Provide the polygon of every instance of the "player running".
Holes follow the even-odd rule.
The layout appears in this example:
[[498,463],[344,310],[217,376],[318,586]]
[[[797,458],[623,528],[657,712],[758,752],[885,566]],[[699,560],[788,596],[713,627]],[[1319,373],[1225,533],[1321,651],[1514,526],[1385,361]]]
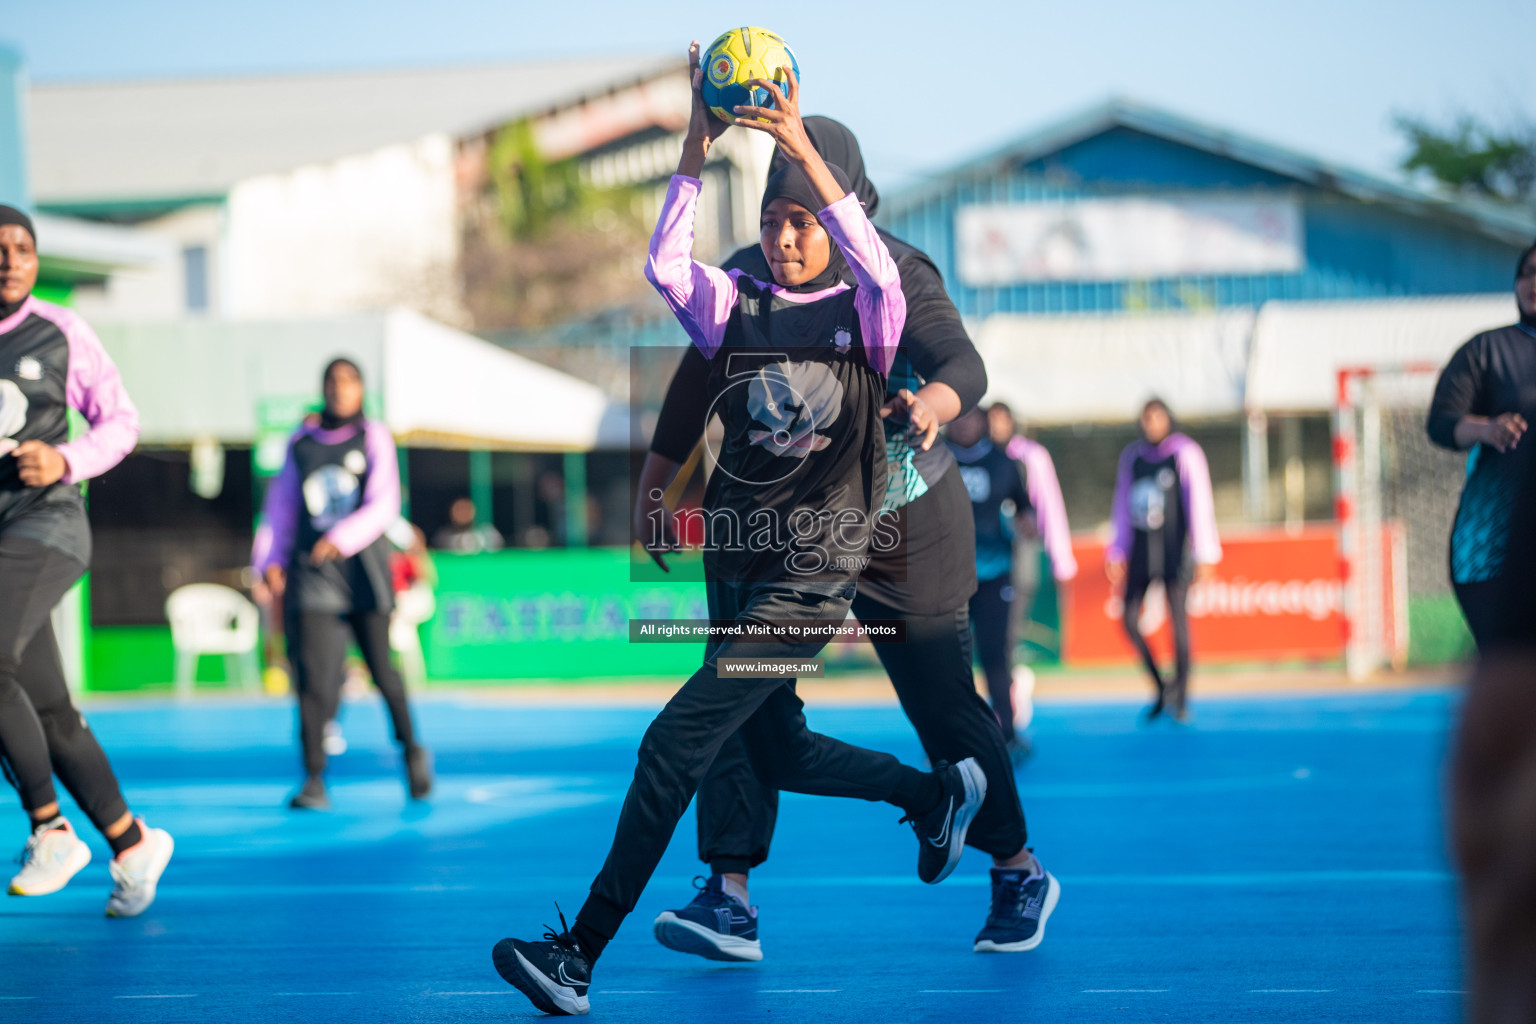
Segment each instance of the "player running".
[[[1139,421],[1143,439],[1128,446],[1121,455],[1112,507],[1111,538],[1105,555],[1105,570],[1112,584],[1123,585],[1123,627],[1151,676],[1157,693],[1146,714],[1153,720],[1167,709],[1176,721],[1187,722],[1187,693],[1191,659],[1187,599],[1189,586],[1195,576],[1207,577],[1223,557],[1216,525],[1208,464],[1200,446],[1186,435],[1175,431],[1171,412],[1161,399],[1153,398],[1144,405]],[[1176,664],[1173,680],[1165,680],[1140,628],[1140,616],[1147,590],[1155,580],[1163,585],[1175,642]]]
[[[91,535],[80,484],[109,470],[131,451],[138,437],[138,415],[111,360],[90,327],[75,313],[32,296],[39,268],[35,229],[24,212],[0,205],[0,766],[19,794],[32,828],[21,858],[22,868],[9,883],[10,895],[35,896],[56,892],[91,861],[91,851],[61,812],[52,780],[55,774],[112,848],[109,870],[115,884],[106,904],[107,916],[134,917],[150,907],[174,847],[171,835],[132,816],[104,751],[70,697],[49,613],[86,571],[91,557]],[[67,415],[71,408],[83,416],[90,430],[71,442]]]
[[1536,410],[1536,247],[1535,243],[1522,253],[1516,265],[1515,292],[1520,319],[1516,324],[1477,335],[1458,349],[1439,377],[1428,416],[1427,431],[1434,444],[1456,451],[1470,450],[1465,481],[1450,540],[1450,570],[1455,593],[1479,649],[1498,638],[1503,589],[1501,585],[1511,517],[1522,478],[1531,457],[1520,443]]
[[[698,43],[690,47],[694,95],[689,130],[651,244],[646,272],[710,365],[710,386],[725,432],[704,502],[712,523],[749,522],[764,531],[756,542],[732,543],[712,534],[704,557],[711,619],[796,625],[844,619],[854,594],[854,559],[827,556],[867,552],[887,480],[880,410],[906,311],[895,263],[869,223],[843,172],[826,164],[810,143],[798,112],[799,88],[791,72],[786,91],[764,81],[777,103],[773,108],[737,107],[738,123],[770,134],[789,163],[769,179],[762,206],[762,241],[774,282],[698,264],[690,259],[700,174],[710,145],[729,126],[711,117],[701,100]],[[810,732],[791,681],[739,677],[720,669],[722,658],[811,658],[824,639],[765,641],[728,639],[710,643],[704,664],[673,697],[647,730],[608,857],[572,927],[533,942],[506,938],[492,952],[497,971],[547,1013],[586,1013],[592,967],[640,896],[707,768],[725,741],[738,733],[763,783],[791,791],[883,801],[902,807],[919,840],[918,873],[923,882],[939,882],[957,865],[971,819],[984,798],[987,779],[972,759],[922,772],[891,757]],[[850,289],[839,276],[844,260],[858,283]],[[796,523],[788,542],[772,523]]]
[[[851,612],[861,620],[901,619],[907,627],[904,644],[874,646],[931,763],[973,755],[989,779],[987,797],[968,833],[966,843],[993,857],[992,909],[973,946],[979,952],[1025,951],[1039,944],[1060,887],[1034,860],[1003,734],[974,684],[968,600],[975,588],[973,535],[966,493],[947,445],[935,443],[938,426],[974,404],[986,389],[986,372],[932,263],[925,254],[883,231],[880,236],[897,263],[908,314],[887,390],[885,434],[889,481],[883,506],[892,516],[900,542],[889,551],[874,551],[859,580]],[[759,782],[740,740],[727,740],[700,786],[697,803],[699,857],[711,870],[691,904],[658,915],[653,933],[667,947],[717,960],[761,960],[757,909],[750,904],[748,873],[767,859],[776,823],[778,791]],[[685,355],[668,391],[642,473],[636,512],[636,534],[645,538],[654,518],[671,522],[659,498],[703,433],[708,412],[708,362],[695,349]],[[808,137],[822,157],[846,170],[867,214],[877,209],[879,193],[865,175],[858,142],[845,126],[826,117],[804,119]],[[725,265],[763,280],[769,269],[760,246],[737,252]],[[788,163],[776,150],[770,171]],[[665,544],[651,551],[662,567]]]
[[404,682],[391,659],[388,635],[393,593],[389,543],[384,534],[400,517],[400,490],[396,450],[386,425],[364,417],[364,385],[357,365],[340,357],[326,367],[323,378],[324,408],[320,416],[304,423],[290,440],[284,466],[269,486],[264,503],[264,522],[255,540],[254,568],[283,603],[289,659],[294,668],[306,780],[289,804],[294,809],[324,810],[331,807],[324,780],[326,727],[338,714],[348,636],[355,638],[376,687],[384,697],[404,757],[409,795],[424,800],[432,789],[431,753],[417,742]]

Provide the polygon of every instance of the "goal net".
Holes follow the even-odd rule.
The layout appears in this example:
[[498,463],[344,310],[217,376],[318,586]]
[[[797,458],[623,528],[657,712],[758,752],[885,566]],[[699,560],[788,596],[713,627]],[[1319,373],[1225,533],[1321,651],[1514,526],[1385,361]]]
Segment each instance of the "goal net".
[[1456,605],[1449,578],[1447,545],[1465,473],[1465,455],[1437,448],[1426,437],[1425,418],[1439,370],[1434,365],[1410,364],[1348,368],[1339,371],[1334,426],[1334,463],[1348,672],[1356,679],[1381,669],[1458,660],[1471,654],[1471,640]]

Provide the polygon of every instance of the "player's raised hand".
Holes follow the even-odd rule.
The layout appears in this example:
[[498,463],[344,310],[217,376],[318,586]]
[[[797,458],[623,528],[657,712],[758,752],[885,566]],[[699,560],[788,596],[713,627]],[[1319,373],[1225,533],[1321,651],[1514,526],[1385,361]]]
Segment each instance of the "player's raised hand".
[[747,84],[765,89],[773,98],[774,106],[739,105],[733,108],[737,116],[734,124],[763,132],[773,137],[784,156],[793,163],[801,164],[816,152],[805,130],[799,107],[799,84],[793,68],[785,65],[786,82],[782,89],[777,82],[770,79],[751,79]]
[[689,46],[688,55],[692,99],[688,138],[696,142],[703,142],[706,146],[714,141],[730,127],[729,122],[723,121],[712,112],[704,101],[702,91],[701,47],[698,41],[694,39]]
[[775,106],[737,105],[734,109],[737,125],[765,133],[773,138],[781,155],[791,163],[799,167],[815,189],[822,203],[829,206],[845,197],[847,193],[838,183],[811,142],[804,126],[799,109],[800,89],[794,67],[784,66],[785,86],[781,89],[778,83],[768,79],[750,79],[748,84],[766,89],[773,98]]

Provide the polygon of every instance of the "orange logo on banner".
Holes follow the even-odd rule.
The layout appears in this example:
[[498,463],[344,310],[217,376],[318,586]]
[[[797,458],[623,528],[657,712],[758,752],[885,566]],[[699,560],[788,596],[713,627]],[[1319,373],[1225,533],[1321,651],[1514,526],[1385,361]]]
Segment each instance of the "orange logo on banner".
[[[1294,535],[1278,530],[1222,535],[1224,555],[1213,579],[1193,584],[1188,598],[1194,658],[1221,660],[1326,659],[1342,657],[1345,636],[1336,534],[1332,526],[1307,528]],[[1077,540],[1073,548],[1081,569],[1065,602],[1063,659],[1071,664],[1127,663],[1136,657],[1121,627],[1123,607],[1119,590],[1111,587],[1102,570],[1105,544],[1094,540]],[[1142,630],[1159,657],[1172,657],[1172,638],[1161,588],[1155,584],[1143,607]]]

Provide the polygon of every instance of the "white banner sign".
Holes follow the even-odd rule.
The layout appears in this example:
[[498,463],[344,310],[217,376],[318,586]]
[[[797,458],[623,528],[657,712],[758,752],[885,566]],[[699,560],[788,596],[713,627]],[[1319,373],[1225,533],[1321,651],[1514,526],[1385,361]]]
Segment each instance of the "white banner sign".
[[1086,200],[1062,204],[984,204],[963,206],[957,214],[958,273],[963,283],[972,287],[1010,285],[1032,281],[1138,280],[1205,274],[1289,273],[1299,271],[1304,263],[1301,209],[1298,201],[1282,198],[1244,199],[1135,199]]

